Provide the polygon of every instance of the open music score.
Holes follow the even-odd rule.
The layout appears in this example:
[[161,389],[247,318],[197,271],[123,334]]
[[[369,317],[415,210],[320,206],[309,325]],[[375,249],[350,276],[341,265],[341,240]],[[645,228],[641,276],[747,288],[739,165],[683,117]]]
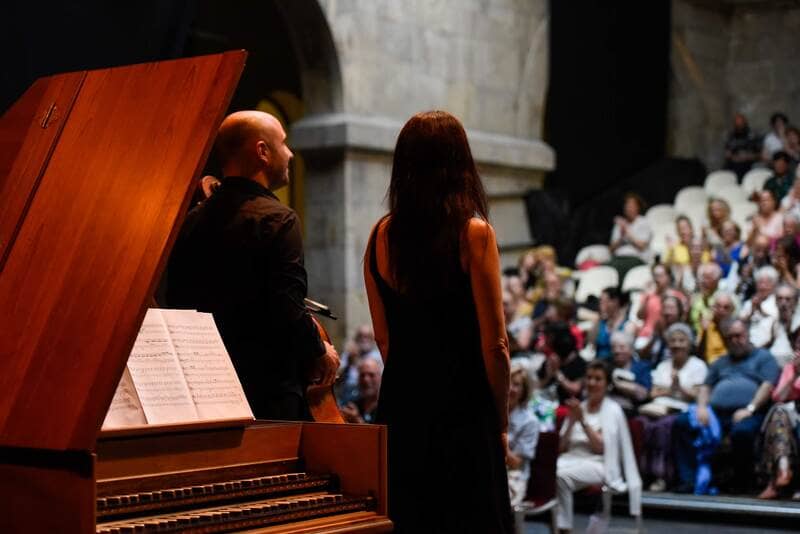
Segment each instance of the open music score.
[[240,382],[211,315],[191,310],[176,310],[149,308],[146,314],[102,427],[102,431],[109,431],[161,425],[170,425],[202,422],[249,421],[254,419]]

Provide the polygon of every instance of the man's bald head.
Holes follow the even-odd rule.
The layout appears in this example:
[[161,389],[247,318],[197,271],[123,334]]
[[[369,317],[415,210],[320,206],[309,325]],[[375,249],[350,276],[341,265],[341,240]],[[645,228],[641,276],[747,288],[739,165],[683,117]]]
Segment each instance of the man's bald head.
[[288,180],[288,163],[292,155],[285,143],[286,135],[281,123],[272,115],[259,111],[250,110],[234,112],[225,118],[220,126],[216,142],[216,150],[225,175],[237,175],[255,179],[260,182],[257,176],[262,173],[270,189],[282,186],[284,177]]

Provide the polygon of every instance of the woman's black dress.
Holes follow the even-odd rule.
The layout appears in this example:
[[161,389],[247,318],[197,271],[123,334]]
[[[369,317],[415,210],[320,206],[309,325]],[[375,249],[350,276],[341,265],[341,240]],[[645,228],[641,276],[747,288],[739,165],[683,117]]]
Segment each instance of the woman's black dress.
[[419,300],[413,300],[396,292],[381,278],[377,265],[375,235],[373,231],[369,266],[380,293],[388,324],[390,349],[383,375],[376,422],[388,425],[389,513],[399,533],[511,533],[512,527],[506,470],[498,420],[482,356],[478,322],[469,278],[457,265],[451,289],[442,289]]

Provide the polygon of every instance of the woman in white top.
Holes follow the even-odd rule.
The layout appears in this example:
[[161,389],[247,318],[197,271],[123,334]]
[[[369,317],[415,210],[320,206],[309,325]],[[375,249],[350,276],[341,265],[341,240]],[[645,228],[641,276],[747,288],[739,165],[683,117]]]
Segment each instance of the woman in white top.
[[675,323],[666,330],[665,337],[672,357],[662,361],[652,372],[652,386],[650,394],[653,401],[641,407],[638,419],[642,422],[644,431],[644,444],[641,465],[644,469],[643,476],[652,479],[650,491],[663,491],[674,470],[672,463],[672,426],[676,415],[688,409],[689,403],[694,401],[699,387],[705,380],[708,370],[706,364],[699,358],[689,354],[694,342],[694,336],[690,327],[684,323]]
[[783,215],[778,209],[778,200],[773,192],[765,189],[758,193],[758,212],[753,218],[753,226],[748,244],[752,244],[753,240],[758,233],[762,234],[769,238],[771,242],[781,237],[783,233]]
[[573,520],[573,492],[590,486],[604,484],[616,492],[629,492],[630,514],[639,516],[641,507],[641,482],[626,420],[620,406],[605,396],[610,380],[610,369],[606,363],[600,360],[593,360],[587,365],[586,380],[586,400],[582,402],[572,399],[565,401],[570,410],[561,432],[560,454],[557,464],[557,527],[562,533],[571,531]]

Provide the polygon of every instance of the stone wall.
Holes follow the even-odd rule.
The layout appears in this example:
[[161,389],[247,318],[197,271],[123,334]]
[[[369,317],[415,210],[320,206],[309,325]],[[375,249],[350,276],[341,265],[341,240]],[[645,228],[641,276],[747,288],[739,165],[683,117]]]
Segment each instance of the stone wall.
[[554,167],[556,158],[551,148],[540,141],[548,68],[548,0],[318,0],[331,32],[340,71],[340,107],[326,112],[316,112],[292,126],[291,139],[294,147],[302,152],[307,167],[305,204],[309,283],[312,294],[330,303],[343,318],[331,332],[338,340],[351,333],[357,325],[369,321],[362,276],[362,257],[372,224],[386,211],[384,202],[390,174],[393,147],[402,124],[417,111],[443,108],[459,117],[467,129],[472,149],[490,196],[492,218],[507,264],[515,260],[514,251],[531,244],[521,197],[529,189],[542,186],[543,172]]
[[748,118],[753,129],[763,134],[769,127],[768,119],[771,113],[780,109],[796,122],[800,122],[800,71],[800,10],[796,3],[769,1],[741,3],[733,2],[708,2],[700,0],[674,0],[672,17],[672,77],[670,89],[668,127],[668,154],[677,157],[699,157],[711,171],[720,167],[724,160],[723,145],[735,111],[742,111]]

